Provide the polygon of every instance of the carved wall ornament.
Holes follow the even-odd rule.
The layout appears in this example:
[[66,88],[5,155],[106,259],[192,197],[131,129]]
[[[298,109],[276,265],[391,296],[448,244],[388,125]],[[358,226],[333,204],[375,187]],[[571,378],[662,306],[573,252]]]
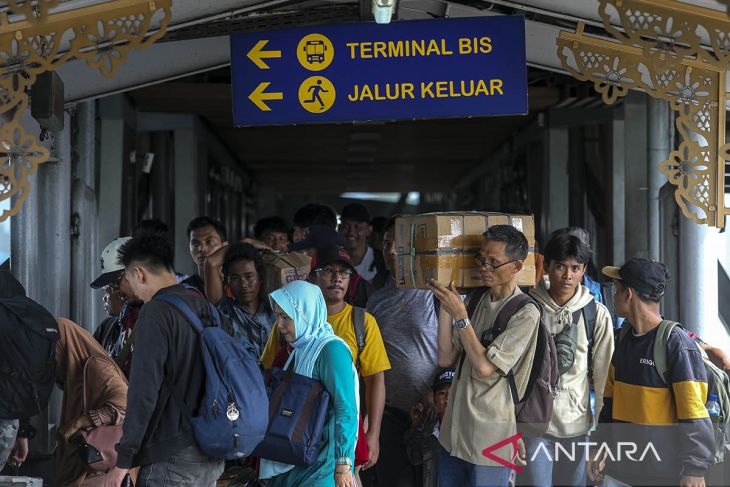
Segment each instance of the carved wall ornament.
[[0,214],[0,222],[17,213],[29,191],[28,176],[34,173],[39,165],[48,160],[50,154],[33,135],[25,133],[19,118],[28,106],[27,91],[41,73],[56,69],[71,59],[79,59],[108,77],[114,76],[131,49],[144,49],[164,35],[171,19],[171,0],[115,0],[75,9],[53,9],[60,4],[59,0],[6,0],[8,11],[0,13],[0,114],[12,114],[9,122],[0,124],[0,201],[14,197],[12,208]]
[[[688,57],[700,60],[721,69],[730,69],[730,23],[727,17],[716,10],[697,6],[673,0],[599,0],[599,12],[606,30],[623,44],[641,47],[647,59],[650,59],[654,69],[662,71]],[[620,19],[622,30],[611,24],[611,13]]]
[[[37,23],[22,21],[0,26],[0,96],[0,114],[13,109],[21,93],[34,83],[37,75],[43,72],[56,69],[69,60],[75,58],[84,60],[93,68],[109,77],[115,74],[120,64],[124,62],[130,50],[148,47],[163,35],[171,18],[171,0],[117,0],[79,9],[52,14],[43,22]],[[148,36],[153,19],[160,19],[160,29]]]
[[20,119],[28,104],[28,96],[24,93],[10,121],[0,124],[0,201],[11,199],[12,205],[0,214],[0,222],[17,213],[29,194],[30,188],[28,177],[37,171],[39,165],[48,161],[50,154],[49,149],[39,144],[38,140],[34,135],[26,133]]
[[[5,2],[11,15],[22,15],[27,22],[36,23],[44,22],[47,18],[49,14],[49,10],[55,7],[59,4],[59,0],[8,0]],[[7,11],[0,13],[0,23],[5,24],[9,23]]]
[[558,56],[564,69],[576,79],[592,82],[606,104],[613,104],[618,98],[626,95],[630,89],[642,90],[654,97],[668,101],[671,108],[677,112],[676,127],[682,139],[679,149],[672,152],[659,168],[676,187],[675,198],[684,214],[699,223],[723,228],[725,217],[730,211],[724,206],[724,188],[725,164],[730,146],[725,143],[725,120],[726,100],[725,85],[726,71],[699,60],[681,58],[661,69],[657,69],[652,57],[648,57],[645,49],[583,34],[582,23],[576,33],[561,32],[557,41]]

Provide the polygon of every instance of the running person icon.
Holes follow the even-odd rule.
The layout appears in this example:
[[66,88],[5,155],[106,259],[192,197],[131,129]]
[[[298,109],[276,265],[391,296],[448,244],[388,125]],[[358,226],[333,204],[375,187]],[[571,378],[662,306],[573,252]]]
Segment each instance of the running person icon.
[[324,110],[326,105],[322,100],[320,93],[328,93],[329,91],[322,87],[322,79],[318,79],[315,85],[313,85],[308,88],[308,92],[311,92],[311,97],[309,100],[305,100],[304,103],[312,103],[316,101],[320,104],[320,110]]
[[311,76],[302,82],[298,91],[298,95],[301,106],[307,111],[311,113],[318,114],[326,112],[333,106],[336,96],[336,89],[330,80],[321,76]]

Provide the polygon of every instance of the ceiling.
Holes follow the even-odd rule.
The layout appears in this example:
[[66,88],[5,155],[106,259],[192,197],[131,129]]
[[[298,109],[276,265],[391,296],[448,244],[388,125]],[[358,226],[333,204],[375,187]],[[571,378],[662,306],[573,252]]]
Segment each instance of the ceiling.
[[[214,75],[159,84],[135,90],[130,93],[138,109],[146,112],[191,113],[199,115],[237,158],[264,187],[280,192],[345,191],[427,191],[431,192],[448,191],[474,166],[480,163],[510,138],[511,134],[530,121],[533,116],[478,118],[375,123],[322,124],[235,128],[233,124],[230,81],[226,80],[229,68],[224,68]],[[558,87],[532,86],[529,90],[529,114],[534,114],[556,103],[559,99]]]
[[[576,81],[552,71],[541,52],[546,49],[554,56],[554,32],[547,34],[540,29],[549,27],[557,32],[558,27],[548,25],[538,13],[517,11],[507,2],[459,1],[431,0],[427,1],[401,0],[399,4],[399,18],[426,18],[452,16],[527,14],[528,87],[529,116],[369,123],[322,124],[234,128],[232,120],[230,67],[221,67],[222,58],[216,59],[217,67],[204,69],[201,59],[211,59],[218,50],[213,45],[230,32],[273,29],[285,26],[351,21],[368,14],[363,1],[337,0],[333,5],[319,1],[260,0],[243,2],[258,10],[235,16],[212,17],[189,26],[183,23],[168,33],[159,48],[180,43],[210,41],[212,46],[190,58],[197,63],[186,71],[200,73],[180,77],[171,72],[172,81],[145,86],[129,92],[139,110],[146,112],[190,113],[198,115],[229,150],[265,189],[282,193],[305,192],[377,191],[388,192],[448,192],[476,166],[484,162],[537,114],[561,101],[566,102],[567,93],[576,86]],[[152,57],[140,65],[142,71],[164,66],[169,56],[161,51],[158,58]]]

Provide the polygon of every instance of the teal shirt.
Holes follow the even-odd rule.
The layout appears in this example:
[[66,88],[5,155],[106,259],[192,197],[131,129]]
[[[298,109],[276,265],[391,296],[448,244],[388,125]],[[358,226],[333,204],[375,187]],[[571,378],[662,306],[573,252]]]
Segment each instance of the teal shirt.
[[333,341],[324,346],[315,363],[313,374],[313,378],[321,381],[330,395],[330,404],[326,422],[323,431],[323,446],[318,458],[311,466],[296,466],[291,470],[272,479],[272,487],[291,487],[296,486],[329,487],[334,486],[335,459],[348,456],[354,466],[354,453],[358,429],[358,418],[355,377],[353,373],[351,352],[343,342]]

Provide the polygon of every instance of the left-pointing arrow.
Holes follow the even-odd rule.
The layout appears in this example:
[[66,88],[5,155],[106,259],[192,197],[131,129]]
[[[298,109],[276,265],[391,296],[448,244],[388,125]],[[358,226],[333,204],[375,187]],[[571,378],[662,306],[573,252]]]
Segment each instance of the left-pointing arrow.
[[265,92],[266,88],[270,85],[270,82],[261,82],[253,91],[249,96],[249,98],[261,111],[269,111],[272,109],[263,101],[282,100],[284,97],[282,92]]
[[269,65],[262,60],[265,58],[281,58],[281,51],[277,50],[263,51],[263,48],[268,44],[269,40],[259,40],[255,45],[248,53],[247,56],[249,59],[261,69],[270,69]]

